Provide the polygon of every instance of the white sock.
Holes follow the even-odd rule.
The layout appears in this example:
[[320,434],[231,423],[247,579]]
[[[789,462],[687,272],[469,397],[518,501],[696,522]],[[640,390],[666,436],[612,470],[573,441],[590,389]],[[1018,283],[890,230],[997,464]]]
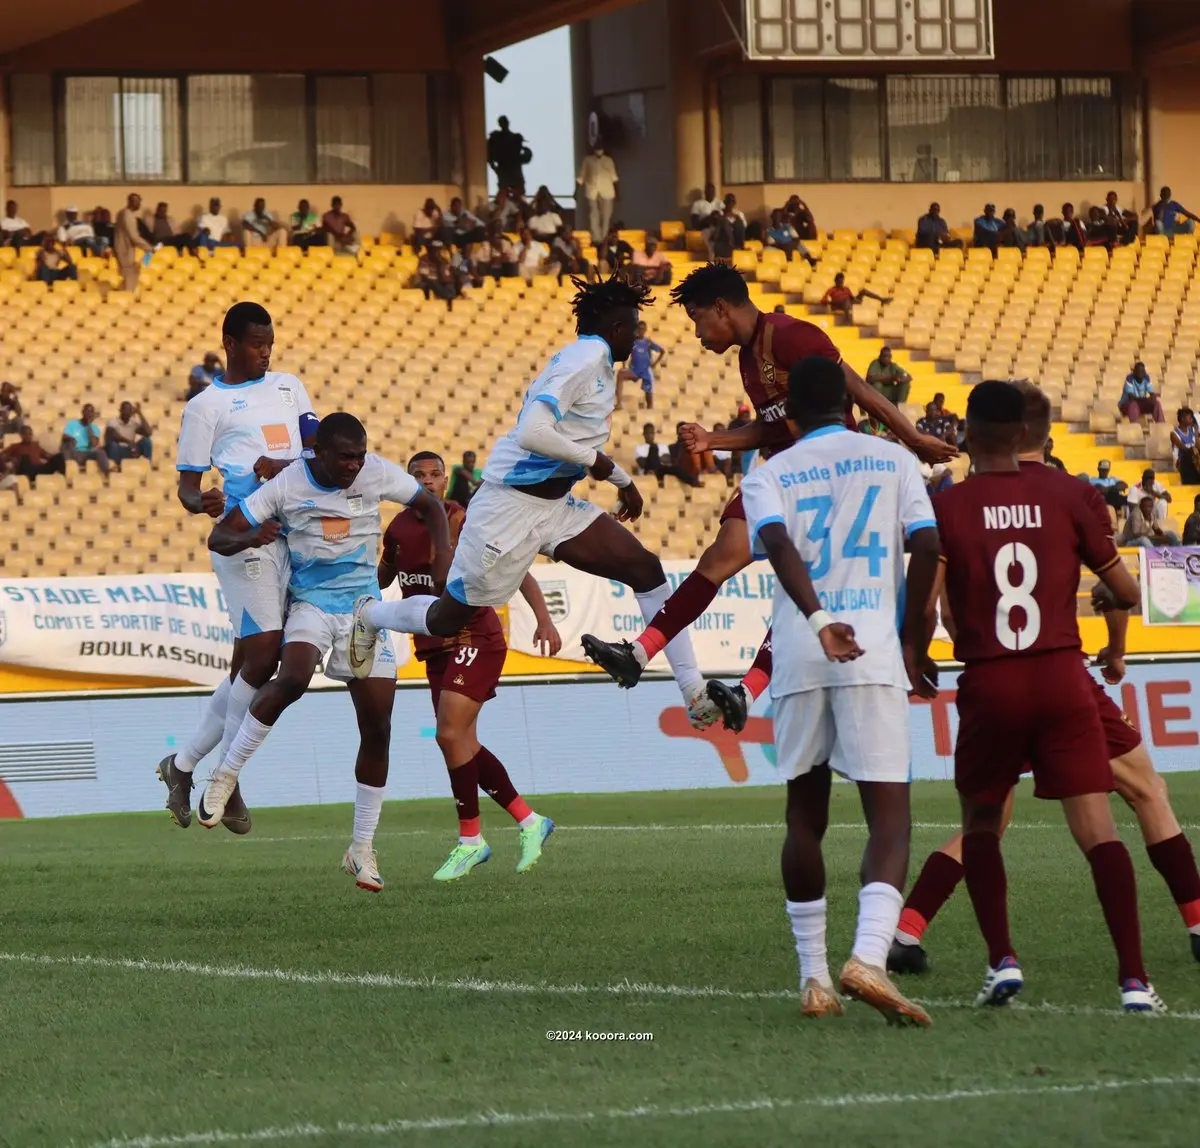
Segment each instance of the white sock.
[[261,745],[270,732],[272,727],[264,724],[247,711],[239,729],[233,739],[222,763],[222,768],[238,774],[248,760]]
[[459,843],[465,845],[478,845],[482,843],[483,839],[482,835],[472,835],[466,836],[460,835],[458,839]]
[[[702,685],[704,680],[693,649],[689,630],[685,628],[665,646],[664,652],[676,681],[685,699],[689,701]],[[670,597],[671,591],[669,583],[665,582],[654,590],[635,595],[647,626]],[[634,641],[635,653],[640,647],[640,643]]]
[[786,909],[790,920],[800,967],[801,988],[809,978],[814,978],[826,988],[833,989],[828,967],[826,943],[826,899],[822,898],[814,901],[804,902],[785,901]]
[[221,758],[224,760],[258,690],[240,675],[233,681],[227,701],[224,728],[221,743]]
[[518,827],[522,829],[527,828],[535,823],[539,817],[536,813],[532,811],[526,816],[518,821]]
[[887,954],[896,932],[903,905],[903,898],[899,890],[888,884],[874,881],[859,890],[859,913],[852,955],[863,963],[880,968],[886,967]]
[[190,738],[176,755],[175,766],[180,772],[192,773],[198,763],[221,742],[224,730],[228,699],[232,684],[226,675],[205,704],[200,722]]
[[386,787],[374,787],[356,781],[356,791],[353,828],[353,841],[357,844],[372,844],[379,820]]
[[430,633],[424,621],[429,610],[438,600],[435,596],[418,595],[405,599],[399,599],[387,602],[375,600],[365,605],[361,612],[361,617],[370,630],[391,630],[426,636]]

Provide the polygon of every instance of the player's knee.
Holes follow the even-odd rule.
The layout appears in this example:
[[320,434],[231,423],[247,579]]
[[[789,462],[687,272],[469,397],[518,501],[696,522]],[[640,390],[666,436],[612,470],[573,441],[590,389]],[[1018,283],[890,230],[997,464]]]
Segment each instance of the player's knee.
[[1166,784],[1162,777],[1152,770],[1131,770],[1122,772],[1116,778],[1116,787],[1119,795],[1132,809],[1158,804],[1166,804],[1168,800],[1168,792]]
[[256,688],[260,688],[270,681],[280,661],[277,648],[273,653],[265,650],[250,650],[245,653],[239,675],[249,684]]
[[635,594],[646,593],[656,589],[664,584],[666,577],[661,562],[658,557],[644,549],[642,554],[625,569],[626,581]]
[[293,673],[285,671],[274,679],[275,685],[287,705],[291,705],[302,697],[306,690],[310,679],[303,678]]
[[390,747],[391,735],[391,718],[389,716],[360,726],[360,743],[363,750],[373,756],[386,755]]

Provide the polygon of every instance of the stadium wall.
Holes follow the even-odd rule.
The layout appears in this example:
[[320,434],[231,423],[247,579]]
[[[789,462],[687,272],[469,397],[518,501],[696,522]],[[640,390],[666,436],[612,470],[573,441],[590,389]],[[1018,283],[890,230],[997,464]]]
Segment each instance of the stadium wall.
[[[735,787],[778,784],[768,701],[761,699],[743,735],[691,729],[674,682],[646,681],[634,691],[620,691],[606,680],[502,685],[479,719],[481,740],[505,762],[517,787],[526,794],[610,792]],[[159,810],[165,795],[152,769],[160,758],[178,748],[197,722],[206,697],[171,695],[0,701],[0,818]],[[251,807],[353,802],[357,735],[351,703],[343,688],[311,693],[287,711],[242,776]],[[1126,683],[1112,693],[1144,735],[1160,772],[1200,768],[1200,662],[1132,666]],[[393,722],[390,800],[449,796],[427,688],[416,686],[397,691]],[[953,674],[945,674],[936,702],[912,702],[910,742],[913,779],[949,779],[957,724]],[[200,779],[209,773],[211,761],[198,769]]]

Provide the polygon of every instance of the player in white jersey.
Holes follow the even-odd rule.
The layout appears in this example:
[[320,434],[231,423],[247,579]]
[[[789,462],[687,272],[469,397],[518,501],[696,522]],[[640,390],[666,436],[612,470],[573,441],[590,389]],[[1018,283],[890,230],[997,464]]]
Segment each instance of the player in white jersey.
[[351,628],[355,602],[361,595],[379,596],[376,563],[381,534],[380,502],[398,502],[418,508],[428,526],[440,567],[434,578],[444,580],[450,553],[449,529],[442,504],[401,467],[367,452],[366,431],[355,416],[341,412],[327,416],[318,427],[313,460],[301,459],[258,488],[213,529],[209,545],[224,555],[252,553],[277,540],[282,526],[291,561],[288,609],[279,674],[256,693],[240,728],[198,804],[199,823],[210,828],[218,822],[244,764],[265,739],[283,711],[304,694],[319,663],[327,657],[325,676],[348,683],[361,734],[355,773],[357,783],[352,841],[341,864],[360,887],[378,892],[383,886],[373,846],[388,774],[391,715],[396,687],[396,657],[388,635],[381,636],[370,675],[360,680],[353,675],[345,659],[345,641]]
[[[804,437],[755,470],[742,485],[753,554],[769,558],[778,578],[773,610],[774,675],[771,682],[777,765],[788,781],[787,832],[781,857],[786,903],[799,958],[804,1016],[842,1013],[829,972],[826,945],[825,874],[821,843],[828,822],[831,770],[857,783],[868,829],[855,944],[840,977],[841,991],[878,1009],[892,1022],[930,1024],[928,1014],[896,991],[883,967],[902,906],[910,839],[908,691],[927,667],[914,665],[937,568],[940,547],[934,515],[917,462],[907,450],[877,437],[850,433],[844,428],[845,384],[840,366],[824,358],[806,358],[791,368],[786,414]],[[911,553],[907,577],[903,560],[906,540]]]
[[[422,635],[451,636],[464,629],[477,608],[509,603],[539,553],[596,576],[620,581],[633,589],[645,618],[652,618],[670,593],[660,561],[618,522],[640,517],[643,501],[631,478],[600,450],[608,442],[615,399],[615,363],[626,361],[632,351],[639,308],[650,300],[650,291],[614,277],[592,285],[574,278],[578,340],[556,353],[526,393],[515,429],[495,444],[484,472],[484,482],[472,499],[444,591],[439,598],[423,595],[386,603],[365,599],[357,610],[348,656],[356,674],[369,673],[375,633],[388,628]],[[712,709],[686,630],[664,650],[693,716]],[[595,479],[611,481],[618,489],[619,508],[615,520],[593,504],[572,497],[571,488],[589,472]]]
[[[178,496],[187,511],[220,519],[254,490],[260,477],[267,478],[301,453],[303,443],[315,434],[317,421],[304,386],[296,376],[269,370],[274,337],[271,315],[258,304],[242,301],[226,312],[221,333],[228,368],[204,391],[185,406],[177,452]],[[168,787],[167,808],[173,821],[183,829],[191,824],[190,793],[196,764],[220,743],[224,749],[238,729],[256,690],[269,680],[278,662],[289,570],[287,548],[281,539],[250,553],[227,557],[211,552],[211,561],[227,606],[235,638],[231,673],[207,701],[200,725],[181,750],[162,759],[156,772]],[[252,820],[238,789],[227,804],[223,824],[236,833],[249,833]],[[221,474],[222,488],[201,489],[202,476],[213,467]]]

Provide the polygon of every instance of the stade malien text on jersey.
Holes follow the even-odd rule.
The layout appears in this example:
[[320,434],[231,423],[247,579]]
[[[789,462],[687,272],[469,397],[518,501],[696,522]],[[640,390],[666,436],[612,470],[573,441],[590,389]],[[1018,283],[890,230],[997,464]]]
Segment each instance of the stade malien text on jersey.
[[779,475],[779,482],[783,489],[804,485],[810,482],[829,481],[834,477],[846,477],[853,474],[868,472],[898,472],[895,460],[868,456],[837,460],[832,471],[827,466],[815,465],[803,471],[784,473]]

